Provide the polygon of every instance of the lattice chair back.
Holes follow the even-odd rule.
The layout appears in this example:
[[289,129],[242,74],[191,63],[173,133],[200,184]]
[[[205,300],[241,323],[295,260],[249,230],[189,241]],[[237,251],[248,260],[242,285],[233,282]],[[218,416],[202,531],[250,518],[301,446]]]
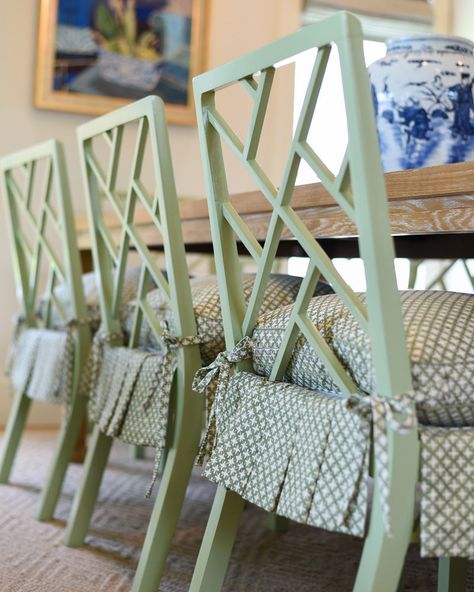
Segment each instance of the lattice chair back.
[[[195,400],[186,401],[193,371],[200,366],[199,350],[191,344],[197,343],[195,323],[163,105],[158,97],[148,97],[142,100],[80,126],[78,136],[92,232],[94,264],[98,274],[102,322],[102,328],[96,336],[93,350],[96,361],[92,370],[93,403],[90,408],[92,416],[104,434],[119,438],[132,444],[163,448],[168,424],[169,399],[176,367],[176,401],[177,435],[182,427],[185,405],[194,409]],[[147,246],[139,224],[145,214],[152,223],[157,237],[161,235],[166,270],[160,269],[158,259]],[[134,135],[135,147],[132,159],[128,159],[124,149],[126,134]],[[129,263],[138,258],[139,265],[131,270]],[[131,275],[137,279],[130,282]]]
[[[368,470],[370,423],[366,420],[372,406],[375,428],[377,480],[388,531],[393,499],[388,487],[394,485],[395,455],[408,449],[414,464],[407,467],[407,482],[413,494],[417,462],[416,420],[411,399],[412,380],[394,268],[394,253],[370,87],[363,56],[363,39],[359,22],[349,13],[341,13],[319,24],[312,25],[194,79],[194,90],[226,340],[228,351],[210,370],[200,370],[194,388],[203,388],[215,377],[219,363],[221,372],[216,396],[213,421],[217,422],[217,439],[208,432],[207,450],[217,445],[204,474],[264,508],[323,527],[361,535],[364,531],[364,513],[352,512],[360,500],[366,505],[366,488],[360,481],[361,472]],[[365,266],[366,294],[356,294],[342,277],[292,203],[298,170],[303,161],[316,173],[334,203],[353,223],[358,233],[359,249]],[[326,498],[330,513],[339,505],[336,518],[312,520],[310,508],[298,516],[288,492],[296,464],[295,433],[301,442],[316,442],[336,422],[348,422],[341,442],[331,444],[348,455],[361,453],[353,463],[352,475],[324,464],[334,477]],[[312,48],[317,50],[282,175],[275,184],[264,164],[261,140],[278,68],[296,55]],[[336,48],[338,52],[349,143],[340,167],[334,174],[308,141],[330,54]],[[259,316],[262,297],[282,238],[297,240],[310,262],[294,306]],[[265,241],[261,244],[229,198],[226,166],[227,151],[234,155],[272,208]],[[254,101],[246,136],[242,140],[219,108],[219,92],[232,85],[243,85]],[[247,302],[243,297],[236,238],[243,244],[258,266],[253,292]],[[337,294],[312,298],[317,281],[323,275]],[[281,436],[277,452],[260,441],[260,434],[276,429]],[[238,441],[249,446],[248,454],[240,458],[241,466],[228,467]],[[366,419],[359,433],[344,410],[355,406]],[[336,323],[346,337],[346,357],[335,353]],[[315,400],[291,390],[288,382],[318,391]],[[274,475],[273,494],[258,489],[272,470]],[[232,433],[230,418],[233,413],[239,415],[243,433]],[[303,410],[311,401],[324,406],[314,416]],[[357,354],[365,360],[362,350],[369,352],[368,359],[358,368]],[[292,482],[304,498],[304,483]],[[354,498],[341,502],[353,485]],[[304,418],[308,421],[308,436],[303,438]],[[235,375],[228,369],[238,361]],[[251,355],[253,366],[243,361]],[[203,549],[212,547],[206,538]],[[270,380],[263,383],[256,373]],[[248,417],[245,409],[255,409]],[[345,407],[336,403],[345,399]]]
[[[301,331],[321,358],[340,391],[348,395],[359,392],[351,378],[337,361],[306,314],[306,308],[319,274],[326,278],[370,338],[378,393],[384,397],[396,396],[411,390],[411,381],[393,260],[394,252],[390,231],[387,201],[374,120],[370,88],[365,69],[359,23],[353,16],[345,13],[324,21],[324,26],[314,25],[263,48],[245,57],[197,77],[194,81],[199,128],[209,199],[209,205],[228,347],[232,348],[244,335],[252,335],[263,293],[283,230],[289,230],[310,259],[310,264],[272,371],[272,379],[282,377],[297,334]],[[358,230],[360,253],[365,265],[367,288],[365,303],[348,285],[292,207],[291,201],[299,165],[304,160],[316,173],[335,202],[354,223]],[[272,184],[256,157],[260,135],[271,90],[275,64],[310,48],[318,50],[284,171],[278,186]],[[345,156],[339,171],[335,176],[306,142],[332,46],[338,46],[349,139]],[[270,204],[273,211],[265,244],[261,246],[230,202],[220,141],[227,143]],[[215,100],[216,91],[233,83],[239,83],[250,89],[254,102],[251,124],[245,141],[241,141],[218,111]],[[257,279],[249,303],[243,302],[235,236],[245,245],[258,267]]]
[[[65,376],[72,370],[73,356],[78,355],[83,362],[88,350],[89,334],[81,276],[81,269],[63,148],[61,143],[51,140],[3,158],[0,164],[4,194],[6,201],[11,240],[16,290],[21,310],[10,362],[13,382],[17,390],[28,389],[28,394],[35,398],[56,402],[71,397],[72,376]],[[80,364],[76,364],[74,371],[77,385],[79,378]],[[73,335],[75,331],[78,337],[73,346]],[[57,295],[65,291],[67,295],[61,298]]]
[[[142,322],[145,317],[159,344],[163,330],[150,308],[145,296],[151,285],[159,288],[165,303],[172,309],[174,326],[179,336],[195,334],[195,327],[175,185],[173,175],[166,124],[161,101],[156,97],[149,97],[78,127],[78,136],[88,200],[89,213],[92,229],[94,262],[98,270],[103,326],[108,333],[120,332],[120,306],[131,299],[123,296],[124,281],[132,250],[138,254],[140,270],[134,306],[136,313],[129,343],[132,348],[138,344]],[[147,246],[135,218],[137,207],[148,215],[162,239],[166,265],[166,275],[160,268],[154,255]],[[136,143],[133,158],[126,165],[130,171],[125,190],[125,197],[117,187],[119,161],[122,155],[122,142],[126,127],[136,125]],[[148,189],[141,174],[147,149],[152,157],[154,178],[152,187]],[[99,137],[104,138],[109,148],[108,155],[95,150],[94,140]],[[112,229],[110,213],[118,223]]]

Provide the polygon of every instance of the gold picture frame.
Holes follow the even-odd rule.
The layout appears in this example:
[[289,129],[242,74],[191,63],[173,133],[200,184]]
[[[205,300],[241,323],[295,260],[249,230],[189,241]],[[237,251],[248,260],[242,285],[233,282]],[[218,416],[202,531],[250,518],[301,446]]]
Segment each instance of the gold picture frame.
[[[34,101],[36,108],[95,115],[103,114],[149,94],[156,94],[164,100],[168,122],[183,125],[196,125],[192,94],[192,78],[205,69],[205,25],[207,0],[42,0],[40,4],[36,78]],[[144,21],[140,21],[140,14],[153,9],[153,1],[157,7],[145,23],[156,23],[156,29],[143,31]],[[130,42],[130,28],[124,20],[126,11],[133,15],[134,37]],[[126,55],[121,53],[127,34]],[[103,23],[102,31],[97,29],[99,22]],[[145,9],[139,12],[140,4],[145,4]],[[122,34],[120,17],[124,23]],[[102,21],[97,17],[99,9]]]

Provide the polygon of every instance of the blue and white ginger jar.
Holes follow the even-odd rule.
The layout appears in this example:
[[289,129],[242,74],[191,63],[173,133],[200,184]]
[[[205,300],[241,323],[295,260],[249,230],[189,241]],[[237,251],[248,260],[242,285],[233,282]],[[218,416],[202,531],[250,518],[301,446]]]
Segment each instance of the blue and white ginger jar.
[[388,41],[386,56],[372,64],[369,69],[383,164],[385,171],[407,169],[474,160],[474,108],[473,93],[474,69],[473,43],[466,39],[448,36],[411,36]]

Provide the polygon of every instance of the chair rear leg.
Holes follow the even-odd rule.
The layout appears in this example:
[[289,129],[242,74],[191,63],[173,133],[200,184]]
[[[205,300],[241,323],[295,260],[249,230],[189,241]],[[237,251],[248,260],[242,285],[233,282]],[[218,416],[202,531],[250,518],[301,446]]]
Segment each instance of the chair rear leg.
[[166,559],[181,511],[186,491],[195,459],[197,446],[197,444],[186,449],[172,448],[165,451],[166,457],[161,481],[148,527],[146,536],[132,587],[132,592],[155,592],[158,588],[165,565]]
[[402,568],[402,572],[399,581],[397,589],[397,592],[402,592],[405,590],[406,570]]
[[467,584],[467,559],[463,558],[457,558],[443,557],[439,559],[438,566],[438,583],[437,592],[465,592]]
[[283,533],[288,531],[289,523],[287,518],[271,512],[268,516],[267,521],[268,526],[271,531]]
[[378,488],[376,482],[369,530],[364,547],[354,588],[354,592],[396,592],[402,573],[406,554],[411,538],[414,523],[415,505],[415,492],[418,474],[419,454],[419,444],[416,430],[412,430],[410,434],[402,435],[391,432],[392,454],[390,504],[392,533],[389,537],[385,531],[383,516]]
[[70,462],[77,464],[83,464],[86,455],[87,449],[88,422],[87,418],[87,414],[85,414],[83,418],[79,433]]
[[77,547],[83,544],[90,522],[99,491],[103,475],[108,459],[113,439],[101,432],[98,426],[95,426],[84,464],[83,472],[79,488],[75,495],[65,534],[65,544],[70,547]]
[[130,459],[135,460],[140,460],[145,458],[145,448],[141,446],[134,445],[130,445],[129,448],[129,455]]
[[219,592],[222,587],[239,525],[241,516],[244,506],[244,500],[236,493],[219,486],[215,496],[212,509],[201,546],[189,591],[194,592]]
[[76,396],[74,401],[69,411],[69,416],[63,423],[56,450],[47,481],[42,493],[40,504],[37,516],[39,521],[45,521],[50,520],[53,516],[64,480],[67,469],[75,450],[75,447],[80,435],[87,405],[87,398],[82,396]]
[[17,392],[14,398],[12,408],[10,412],[5,432],[3,437],[3,441],[0,453],[0,483],[7,483],[8,481],[16,454],[26,422],[31,404],[31,399],[23,392]]

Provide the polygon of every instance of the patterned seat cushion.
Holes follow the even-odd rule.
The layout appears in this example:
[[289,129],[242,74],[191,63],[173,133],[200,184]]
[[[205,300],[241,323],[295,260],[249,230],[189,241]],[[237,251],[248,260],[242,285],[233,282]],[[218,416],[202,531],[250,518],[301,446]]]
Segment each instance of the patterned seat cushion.
[[[474,297],[470,295],[435,291],[404,291],[400,294],[419,421],[428,425],[451,426],[474,425],[474,397],[472,385],[474,381]],[[312,299],[308,308],[308,315],[363,393],[376,395],[376,387],[371,355],[369,338],[337,295],[328,295]],[[262,376],[269,376],[291,311],[290,306],[260,316],[253,334],[253,362],[255,371]],[[297,340],[284,380],[300,386],[328,393],[334,393],[339,390],[327,372],[324,365],[302,335]]]
[[[83,288],[87,311],[87,315],[93,330],[97,329],[101,321],[99,287],[97,277],[95,272],[90,272],[82,275]],[[141,271],[140,267],[128,267],[125,272],[124,282],[122,296],[122,304],[125,305],[134,299],[136,295]],[[54,293],[65,313],[67,319],[73,318],[73,313],[71,300],[69,294],[69,288],[65,285],[61,284],[55,288]],[[62,326],[64,322],[56,307],[53,306],[51,312],[51,325],[56,328]],[[156,287],[149,279],[150,283],[148,289],[151,290]],[[42,317],[44,313],[44,302],[40,306]]]
[[[24,325],[23,321],[19,318],[8,356],[6,372],[11,378],[16,391],[25,392],[30,398],[51,403],[69,403],[72,391],[72,378],[74,354],[73,326],[67,323],[75,318],[68,287],[62,284],[55,287],[54,294],[64,315],[60,314],[56,306],[51,307],[48,327],[29,328]],[[92,330],[96,331],[100,324],[100,296],[95,273],[87,273],[82,276],[83,287],[87,308],[88,319]],[[141,270],[136,267],[126,269],[123,290],[123,302],[129,302],[136,296]],[[46,320],[47,300],[44,296],[39,302],[39,316]],[[150,282],[149,289],[156,287]]]
[[[200,348],[202,359],[204,365],[211,363],[219,353],[225,349],[225,339],[221,313],[219,291],[215,275],[190,279],[191,289],[198,336],[202,339]],[[300,287],[301,278],[282,274],[272,274],[268,283],[261,309],[262,314],[277,308],[293,303]],[[156,317],[161,321],[166,321],[173,325],[171,312],[160,289],[154,289],[147,296],[148,302]],[[140,338],[140,344],[145,347],[156,347],[156,341],[150,327],[144,323]],[[242,279],[244,296],[247,301],[250,297],[255,279],[254,274],[245,274]],[[129,312],[124,321],[125,330],[130,333],[135,313],[133,303],[129,304]],[[333,293],[328,283],[319,282],[315,293],[320,294]]]
[[420,539],[422,556],[443,557],[474,557],[474,431],[474,427],[449,428],[422,426],[420,430],[421,452],[421,490]]

